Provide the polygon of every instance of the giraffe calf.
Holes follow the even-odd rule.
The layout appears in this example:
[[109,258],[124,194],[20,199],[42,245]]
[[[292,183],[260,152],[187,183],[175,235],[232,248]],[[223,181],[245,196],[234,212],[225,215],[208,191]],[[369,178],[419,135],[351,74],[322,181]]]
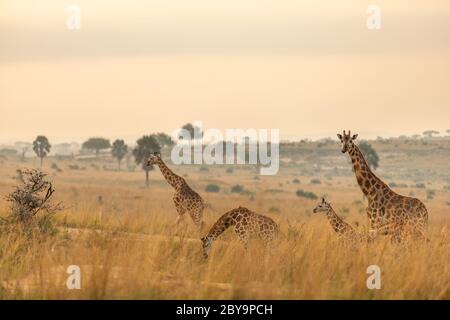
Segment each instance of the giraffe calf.
[[227,229],[231,226],[234,226],[234,231],[242,242],[246,245],[251,237],[255,237],[261,239],[266,246],[276,238],[279,232],[279,226],[270,218],[256,213],[244,207],[238,207],[227,212],[219,218],[211,228],[206,236],[201,239],[204,257],[208,258],[212,243],[216,239]]
[[340,240],[347,244],[354,245],[359,243],[363,243],[369,241],[369,238],[373,238],[371,236],[367,237],[360,233],[355,230],[351,225],[347,223],[338,216],[332,207],[330,203],[326,201],[323,197],[322,200],[313,210],[314,213],[325,212],[330,223],[333,229],[337,234]]

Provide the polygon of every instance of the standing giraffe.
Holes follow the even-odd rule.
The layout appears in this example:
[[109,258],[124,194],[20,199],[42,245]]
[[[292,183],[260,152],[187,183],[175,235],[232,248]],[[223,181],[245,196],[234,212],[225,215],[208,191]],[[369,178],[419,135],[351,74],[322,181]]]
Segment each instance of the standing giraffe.
[[342,135],[337,133],[342,145],[342,153],[348,152],[352,162],[357,181],[363,193],[368,199],[367,215],[368,215],[371,231],[381,234],[388,234],[392,235],[400,240],[402,233],[408,230],[416,238],[426,238],[426,234],[428,223],[428,213],[424,204],[419,200],[415,198],[403,196],[396,193],[372,172],[359,148],[354,142],[358,135],[351,136],[350,130],[347,135],[344,130]]
[[173,199],[178,215],[176,222],[178,224],[183,215],[187,211],[190,215],[195,225],[201,230],[203,223],[202,218],[204,207],[204,202],[200,195],[196,192],[186,183],[185,179],[177,175],[167,167],[167,166],[163,161],[160,154],[155,152],[148,160],[147,165],[157,165],[166,180],[175,190],[173,197]]
[[234,230],[238,237],[244,244],[246,246],[250,237],[257,237],[264,241],[266,246],[275,239],[279,231],[278,225],[270,218],[256,213],[244,207],[238,207],[227,212],[219,218],[215,224],[211,228],[207,235],[201,239],[204,257],[207,258],[213,241],[223,233],[229,226],[235,226]]
[[328,203],[323,197],[322,200],[313,210],[314,213],[325,212],[329,221],[329,222],[333,229],[337,234],[339,239],[348,244],[354,245],[358,243],[362,243],[366,241],[366,237],[362,234],[358,232],[350,225],[340,218],[336,213],[329,202]]

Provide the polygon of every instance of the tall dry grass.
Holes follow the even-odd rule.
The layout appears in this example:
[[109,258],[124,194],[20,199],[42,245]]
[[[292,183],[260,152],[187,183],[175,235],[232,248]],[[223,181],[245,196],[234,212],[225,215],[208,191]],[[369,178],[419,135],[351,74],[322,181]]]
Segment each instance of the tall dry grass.
[[[232,207],[242,205],[270,216],[280,224],[283,235],[269,252],[254,240],[246,251],[230,230],[215,242],[208,260],[202,258],[199,236],[188,217],[178,229],[174,224],[176,214],[171,199],[171,192],[157,172],[152,173],[151,188],[142,188],[142,173],[91,172],[65,172],[54,176],[57,198],[65,204],[66,210],[57,216],[58,234],[54,237],[35,236],[26,238],[19,230],[0,234],[0,299],[249,299],[450,299],[450,235],[446,193],[437,193],[435,199],[426,203],[430,213],[429,242],[395,246],[383,237],[370,246],[352,249],[340,246],[324,215],[310,213],[316,202],[294,196],[297,186],[284,184],[289,175],[270,178],[255,182],[252,174],[243,172],[240,182],[253,191],[253,197],[226,193],[206,194],[201,191],[208,180],[188,172],[189,178],[209,204],[205,214],[206,225],[211,226],[220,215]],[[363,231],[366,218],[355,201],[361,198],[351,179],[340,178],[332,180],[332,185],[307,185],[308,189],[331,198],[338,213],[347,216],[347,221],[359,221],[359,229]],[[377,264],[382,270],[382,290],[370,290],[366,288],[367,266]],[[68,265],[77,265],[81,267],[82,285],[81,290],[69,290],[66,286]],[[11,180],[16,164],[2,167],[3,178],[0,182],[0,192],[5,195],[15,182]],[[237,178],[228,177],[221,180],[219,175],[213,175],[226,186],[238,182]],[[8,210],[6,202],[0,201],[0,214],[6,214]],[[285,192],[264,192],[278,187]],[[102,195],[102,202],[98,202],[98,195]],[[348,208],[347,212],[339,211],[344,207]]]

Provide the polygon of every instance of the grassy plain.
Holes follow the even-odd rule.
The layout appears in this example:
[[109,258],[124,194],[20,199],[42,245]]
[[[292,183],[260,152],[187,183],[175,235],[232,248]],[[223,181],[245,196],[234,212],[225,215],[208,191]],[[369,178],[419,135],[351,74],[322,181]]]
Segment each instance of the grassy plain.
[[[365,202],[354,178],[346,155],[341,155],[337,142],[292,144],[282,147],[280,172],[274,176],[259,176],[253,166],[179,166],[169,165],[203,196],[208,204],[205,214],[206,225],[210,227],[221,214],[240,205],[271,217],[280,224],[283,236],[269,253],[255,241],[246,252],[230,229],[214,244],[208,261],[202,259],[198,233],[187,215],[179,228],[175,227],[176,212],[171,199],[172,191],[157,169],[150,173],[150,187],[145,187],[143,172],[128,162],[123,171],[117,171],[114,160],[105,155],[102,159],[52,156],[45,159],[43,170],[49,173],[56,189],[55,198],[64,204],[65,210],[55,216],[58,227],[57,236],[28,240],[18,231],[0,235],[0,299],[13,299],[264,299],[450,299],[450,224],[449,173],[450,143],[449,139],[408,142],[399,139],[385,143],[372,142],[380,157],[380,168],[375,172],[387,182],[396,184],[395,191],[422,199],[430,214],[429,243],[415,243],[399,247],[382,238],[371,246],[350,250],[339,245],[325,215],[311,213],[318,200],[297,197],[296,191],[302,189],[328,198],[338,213],[362,232],[366,227]],[[38,167],[38,160],[30,158],[24,162],[19,159],[2,157],[0,167],[0,195],[6,196],[17,183],[16,169]],[[367,290],[367,267],[374,264],[382,269],[382,286],[381,290]],[[68,290],[66,286],[68,265],[77,265],[81,267],[82,285],[81,290]],[[0,202],[0,216],[8,215],[8,203],[2,198]],[[207,184],[217,184],[221,190],[217,193],[204,192]],[[236,183],[244,187],[244,192],[234,193],[230,190]]]

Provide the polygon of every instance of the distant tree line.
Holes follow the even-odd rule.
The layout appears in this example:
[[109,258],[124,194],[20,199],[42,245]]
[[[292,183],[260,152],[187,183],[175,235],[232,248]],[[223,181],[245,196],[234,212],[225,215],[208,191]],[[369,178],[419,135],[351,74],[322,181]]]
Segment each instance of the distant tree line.
[[[123,139],[116,139],[111,145],[110,140],[100,137],[92,137],[82,143],[82,150],[94,152],[97,159],[102,151],[109,149],[113,158],[117,159],[118,170],[121,170],[121,161],[131,152],[134,157],[135,163],[143,169],[145,173],[147,186],[149,179],[149,171],[153,169],[151,166],[147,166],[147,160],[150,155],[155,152],[160,152],[162,148],[169,147],[175,144],[170,136],[161,132],[143,136],[136,141],[136,145],[131,151]],[[44,159],[49,154],[52,147],[47,137],[43,135],[38,135],[32,144],[32,149],[40,161],[41,168],[42,167]],[[379,164],[379,156],[373,147],[367,141],[362,141],[359,146],[369,165],[372,169],[376,169]],[[194,131],[200,129],[188,122],[181,128],[189,132],[190,139],[194,139]],[[20,145],[22,160],[25,160],[25,155],[29,150],[30,143],[25,142],[21,142],[17,144]],[[422,133],[423,137],[430,138],[439,135],[439,131],[433,130],[427,130]],[[325,145],[333,141],[328,139],[322,139],[319,143],[320,146]],[[16,154],[16,150],[3,149],[4,153],[10,152]],[[418,139],[420,135],[413,135],[412,139]],[[446,134],[450,135],[450,130],[446,130]],[[383,140],[380,136],[377,141]],[[199,133],[203,136],[203,131]]]

